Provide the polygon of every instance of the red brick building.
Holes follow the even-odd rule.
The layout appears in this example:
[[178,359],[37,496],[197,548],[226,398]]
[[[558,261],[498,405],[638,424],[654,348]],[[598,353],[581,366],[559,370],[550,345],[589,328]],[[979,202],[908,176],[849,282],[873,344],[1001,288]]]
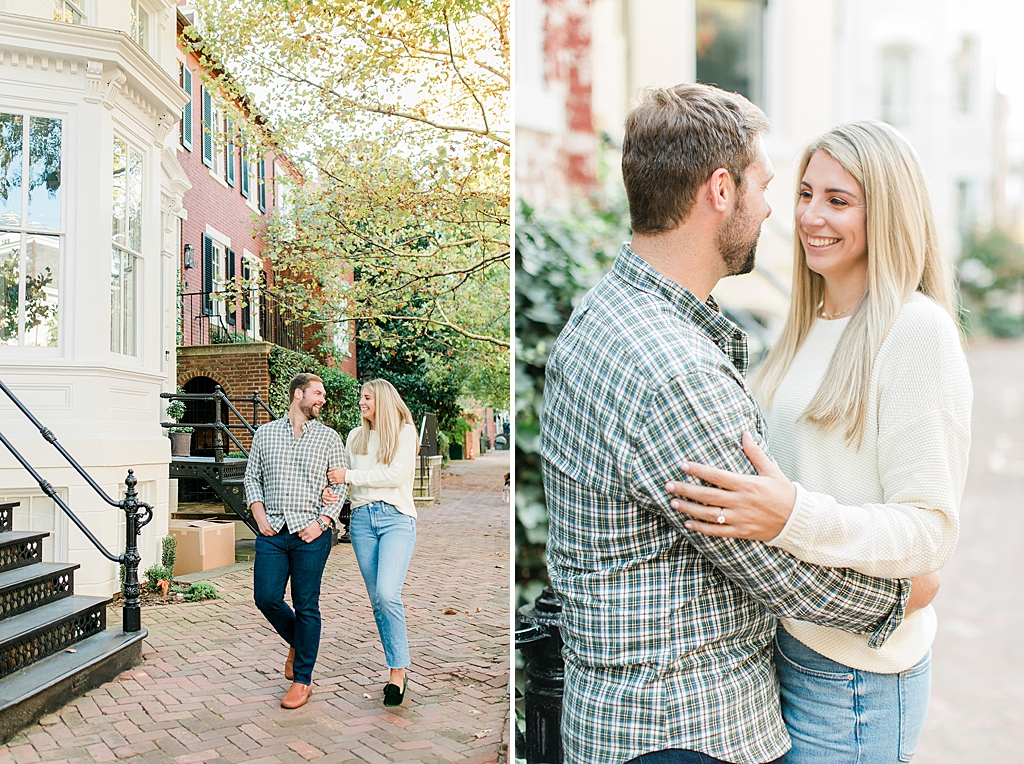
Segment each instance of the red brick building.
[[[192,97],[183,110],[176,156],[192,187],[184,196],[179,269],[181,289],[178,311],[177,381],[186,392],[212,392],[216,384],[230,397],[250,397],[255,391],[266,401],[270,383],[269,358],[273,345],[307,352],[313,349],[315,328],[304,325],[274,289],[274,272],[264,256],[264,234],[271,216],[286,202],[290,186],[303,183],[303,178],[286,157],[272,149],[258,148],[242,134],[258,134],[262,147],[273,147],[276,141],[266,120],[248,104],[224,96],[229,76],[222,71],[204,71],[197,57],[179,44],[181,88]],[[212,452],[212,430],[199,431],[193,436],[193,454]],[[185,421],[213,421],[213,411],[191,402]],[[342,371],[355,376],[356,362],[354,340],[348,341]],[[191,25],[179,9],[177,16],[178,37]]]

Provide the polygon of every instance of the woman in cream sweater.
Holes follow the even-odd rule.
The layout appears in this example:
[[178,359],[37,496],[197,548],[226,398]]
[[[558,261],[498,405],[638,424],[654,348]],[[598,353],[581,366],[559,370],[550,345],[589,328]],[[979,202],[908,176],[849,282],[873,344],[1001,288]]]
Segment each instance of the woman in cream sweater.
[[[693,518],[686,526],[708,534],[760,540],[783,549],[806,562],[890,578],[912,578],[934,573],[949,559],[959,535],[958,511],[967,473],[972,388],[958,330],[951,265],[941,255],[927,186],[914,150],[895,129],[876,121],[859,121],[838,126],[812,143],[802,157],[797,205],[793,299],[783,334],[759,371],[754,387],[767,423],[777,467],[745,435],[743,448],[759,475],[741,476],[689,463],[683,472],[717,487],[675,482],[673,506]],[[782,690],[782,709],[793,743],[786,764],[910,761],[923,727],[930,691],[930,647],[936,631],[936,612],[929,606],[909,614],[882,649],[872,649],[864,636],[784,618],[776,638],[776,663]],[[913,585],[938,585],[924,578]]]
[[[350,538],[372,607],[390,673],[383,700],[385,706],[399,706],[403,701],[408,683],[407,668],[410,663],[402,590],[416,540],[416,511],[412,495],[418,440],[410,411],[390,381],[376,379],[363,384],[359,402],[363,424],[349,432],[347,443],[351,467],[329,469],[328,478],[332,485],[348,483],[351,506]],[[324,502],[337,501],[328,487],[324,493]]]

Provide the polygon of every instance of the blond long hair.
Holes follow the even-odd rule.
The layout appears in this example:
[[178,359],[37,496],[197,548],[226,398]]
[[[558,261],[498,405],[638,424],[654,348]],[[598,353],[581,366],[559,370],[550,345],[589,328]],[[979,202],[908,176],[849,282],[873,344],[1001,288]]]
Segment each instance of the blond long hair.
[[[826,429],[842,426],[847,443],[860,447],[866,420],[869,385],[875,356],[901,309],[916,290],[931,298],[957,320],[952,264],[941,253],[928,187],[915,150],[897,130],[876,120],[860,120],[837,126],[811,143],[804,152],[797,175],[798,187],[813,153],[822,150],[835,160],[859,183],[866,200],[866,225],[868,264],[866,291],[838,342],[820,386],[802,416],[805,420]],[[780,338],[761,367],[754,388],[769,405],[807,335],[823,301],[824,279],[809,269],[801,238],[794,234],[794,263],[792,296],[787,321]]]
[[394,386],[385,379],[373,379],[363,384],[360,392],[367,391],[372,392],[375,402],[375,421],[373,425],[363,416],[361,426],[355,430],[351,443],[351,451],[357,454],[366,455],[370,432],[375,430],[378,434],[377,463],[388,465],[393,461],[398,449],[401,428],[406,424],[413,425],[413,419],[409,409]]

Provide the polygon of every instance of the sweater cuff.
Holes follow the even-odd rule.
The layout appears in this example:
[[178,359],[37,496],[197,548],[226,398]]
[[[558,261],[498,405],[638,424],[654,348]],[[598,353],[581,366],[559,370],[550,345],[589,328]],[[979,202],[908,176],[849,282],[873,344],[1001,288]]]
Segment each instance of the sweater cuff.
[[782,530],[775,538],[766,543],[771,546],[777,547],[797,556],[794,550],[806,548],[810,540],[813,511],[813,493],[806,490],[798,483],[793,481],[796,491],[796,496],[790,516]]

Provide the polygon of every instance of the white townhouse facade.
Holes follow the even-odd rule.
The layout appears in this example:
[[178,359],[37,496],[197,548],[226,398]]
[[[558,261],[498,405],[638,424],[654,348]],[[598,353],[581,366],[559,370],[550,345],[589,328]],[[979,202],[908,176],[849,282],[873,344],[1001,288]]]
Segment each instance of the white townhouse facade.
[[[140,538],[142,569],[159,560],[159,540],[167,533],[169,441],[159,425],[164,407],[158,393],[174,389],[177,267],[183,196],[190,186],[175,155],[176,126],[187,97],[179,86],[175,4],[165,0],[0,0],[0,378],[111,496],[122,497],[128,468],[134,470],[141,499],[154,507],[154,518]],[[21,501],[14,515],[15,530],[48,530],[43,559],[80,563],[75,591],[90,595],[108,595],[119,588],[117,565],[105,560],[5,449],[0,449],[0,501]],[[113,554],[124,547],[124,513],[102,501],[4,396],[0,394],[0,429]]]

